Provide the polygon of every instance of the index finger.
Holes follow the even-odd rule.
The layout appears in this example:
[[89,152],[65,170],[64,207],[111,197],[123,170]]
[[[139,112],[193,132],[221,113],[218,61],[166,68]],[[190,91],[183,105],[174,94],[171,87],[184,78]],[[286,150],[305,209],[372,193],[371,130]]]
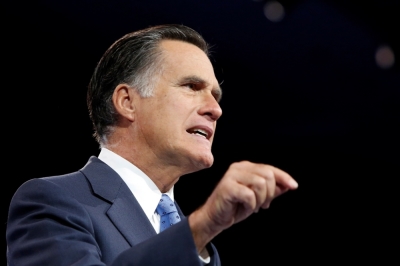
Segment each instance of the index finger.
[[260,167],[257,167],[257,173],[263,176],[268,176],[272,174],[275,180],[276,184],[280,187],[289,189],[293,190],[298,188],[298,184],[293,178],[293,177],[286,172],[278,168],[271,165],[263,164],[259,164]]

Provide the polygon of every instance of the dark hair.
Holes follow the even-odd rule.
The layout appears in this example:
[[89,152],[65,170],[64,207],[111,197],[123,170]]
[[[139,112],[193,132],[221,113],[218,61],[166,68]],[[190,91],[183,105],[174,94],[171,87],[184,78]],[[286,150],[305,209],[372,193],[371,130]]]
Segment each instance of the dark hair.
[[162,71],[162,52],[159,45],[162,40],[177,40],[186,42],[195,45],[205,52],[208,57],[209,54],[208,45],[200,34],[194,30],[184,25],[171,24],[155,26],[126,34],[111,45],[104,54],[98,63],[91,78],[88,88],[87,97],[87,103],[94,130],[94,136],[97,142],[101,145],[107,142],[107,138],[112,131],[118,120],[118,116],[112,101],[112,96],[115,88],[120,84],[125,83],[137,90],[142,97],[148,97],[152,96],[155,82]]

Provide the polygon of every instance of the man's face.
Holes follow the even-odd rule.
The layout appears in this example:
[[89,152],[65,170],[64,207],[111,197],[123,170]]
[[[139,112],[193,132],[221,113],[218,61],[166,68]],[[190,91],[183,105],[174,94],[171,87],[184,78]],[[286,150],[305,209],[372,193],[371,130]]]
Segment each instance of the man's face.
[[155,85],[154,96],[140,99],[136,102],[136,122],[142,144],[146,149],[149,159],[155,159],[157,163],[180,168],[187,173],[210,167],[214,160],[211,149],[216,127],[216,122],[223,112],[218,103],[221,96],[221,91],[211,63],[205,53],[197,47],[191,44],[179,41],[165,40],[159,45],[163,52],[162,57],[163,71]]

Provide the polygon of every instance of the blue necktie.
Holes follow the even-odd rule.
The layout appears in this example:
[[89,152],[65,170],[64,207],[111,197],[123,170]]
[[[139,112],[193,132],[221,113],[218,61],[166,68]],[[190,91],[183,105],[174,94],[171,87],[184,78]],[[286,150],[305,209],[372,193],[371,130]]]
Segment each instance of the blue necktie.
[[171,199],[167,194],[162,194],[162,196],[156,210],[157,212],[160,216],[160,232],[161,232],[181,220],[176,207],[174,203]]

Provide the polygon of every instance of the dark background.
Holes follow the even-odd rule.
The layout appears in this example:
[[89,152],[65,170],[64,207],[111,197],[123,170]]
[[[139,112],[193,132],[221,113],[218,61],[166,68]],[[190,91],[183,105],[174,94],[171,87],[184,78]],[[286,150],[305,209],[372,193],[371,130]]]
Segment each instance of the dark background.
[[[388,45],[398,60],[400,52],[399,32],[400,20],[398,1],[340,1],[318,0],[280,1],[285,11],[284,18],[276,23],[266,18],[264,11],[265,1],[240,0],[166,1],[118,1],[60,1],[2,1],[2,43],[3,137],[3,192],[5,196],[2,214],[3,229],[5,233],[9,200],[19,185],[31,178],[61,174],[80,169],[91,155],[98,155],[99,149],[93,138],[86,103],[86,88],[97,61],[112,43],[126,33],[149,26],[165,23],[177,23],[189,26],[200,32],[213,47],[212,59],[217,77],[222,83],[224,94],[221,104],[224,114],[219,121],[213,149],[216,160],[212,168],[182,177],[175,190],[176,198],[186,215],[201,205],[232,162],[243,160],[272,164],[290,173],[299,183],[299,189],[277,198],[268,210],[259,213],[221,233],[213,241],[219,250],[223,265],[273,265],[300,262],[322,264],[328,262],[397,261],[399,229],[397,184],[399,161],[400,70],[398,61],[386,68],[379,67],[375,60],[375,52],[383,45]],[[7,245],[2,241],[4,255]]]

